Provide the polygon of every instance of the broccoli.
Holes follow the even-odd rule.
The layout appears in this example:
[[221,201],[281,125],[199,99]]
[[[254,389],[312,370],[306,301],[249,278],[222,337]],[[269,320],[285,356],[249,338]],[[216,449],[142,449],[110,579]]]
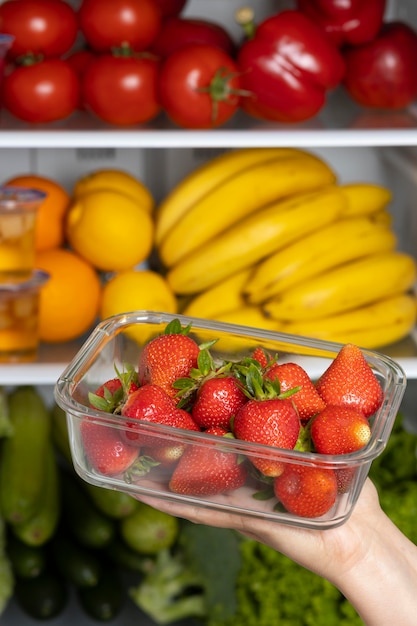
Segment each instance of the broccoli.
[[160,550],[154,559],[144,560],[144,576],[136,587],[130,588],[129,593],[134,602],[158,624],[169,624],[188,617],[206,618],[210,614],[220,620],[233,616],[236,610],[235,583],[241,564],[239,544],[240,540],[235,532],[231,530],[198,525],[182,520],[179,543],[171,549]]
[[[143,578],[136,587],[129,587],[129,594],[132,600],[149,616],[158,624],[170,624],[183,618],[190,617],[204,616],[206,612],[204,597],[201,590],[195,592],[196,582],[194,572],[185,564],[181,554],[173,554],[167,549],[160,550],[155,559],[147,559],[148,569]],[[189,593],[190,589],[194,593]]]

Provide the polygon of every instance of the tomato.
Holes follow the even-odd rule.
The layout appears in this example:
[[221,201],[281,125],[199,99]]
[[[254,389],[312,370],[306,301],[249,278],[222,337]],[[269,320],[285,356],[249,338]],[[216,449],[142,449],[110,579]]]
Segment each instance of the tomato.
[[179,126],[186,128],[211,128],[219,126],[231,118],[240,105],[240,77],[238,69],[233,59],[222,50],[215,46],[200,44],[191,44],[178,50],[169,56],[163,63],[159,78],[159,93],[161,104],[170,119]]
[[154,0],[154,2],[158,7],[163,17],[164,18],[179,15],[185,6],[188,0]]
[[82,98],[84,107],[101,119],[111,124],[122,125],[131,125],[146,122],[154,118],[160,112],[160,106],[157,95],[157,89],[159,65],[156,59],[148,55],[117,56],[109,53],[105,53],[98,56],[89,63],[82,79]]
[[141,51],[147,49],[155,39],[160,29],[162,18],[159,10],[153,0],[120,0],[116,2],[112,0],[83,0],[78,12],[80,29],[89,46],[96,52],[109,52],[113,48],[126,44],[136,51]]
[[344,84],[348,92],[355,101],[362,105],[375,108],[400,109],[409,105],[417,96],[417,74],[415,70],[415,64],[417,57],[417,33],[404,23],[398,22],[390,22],[385,24],[379,34],[371,41],[365,44],[347,49],[344,54],[346,67],[344,79]]
[[0,7],[0,32],[11,34],[16,38],[8,54],[8,58],[15,58],[29,53],[46,56],[61,56],[71,48],[75,41],[78,31],[78,19],[75,10],[63,0],[6,0]]
[[[76,72],[78,76],[81,84],[81,82],[84,74],[91,60],[95,58],[95,54],[90,50],[84,48],[75,51],[66,57],[66,60]],[[82,101],[81,88],[80,91],[80,101],[78,107],[80,109],[85,109]]]
[[78,108],[80,96],[80,82],[74,69],[64,60],[57,58],[50,58],[27,65],[17,66],[3,78],[3,104],[13,115],[22,120],[33,123],[42,123],[56,121],[66,118]]
[[233,56],[235,51],[235,44],[229,32],[221,25],[205,19],[173,17],[164,20],[159,34],[153,43],[151,48],[154,53],[164,58],[168,56],[178,49],[192,43],[206,44],[218,46],[228,54]]

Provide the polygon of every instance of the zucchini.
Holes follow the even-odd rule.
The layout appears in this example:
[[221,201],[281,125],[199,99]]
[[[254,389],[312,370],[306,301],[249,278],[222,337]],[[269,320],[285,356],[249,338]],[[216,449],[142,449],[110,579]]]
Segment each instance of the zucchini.
[[43,488],[39,503],[39,507],[35,514],[26,521],[13,524],[12,529],[13,533],[22,541],[31,546],[42,546],[52,538],[58,525],[61,511],[59,472],[53,446],[50,440],[47,446],[45,462],[46,470]]
[[66,534],[60,532],[55,536],[50,545],[53,558],[60,573],[68,582],[78,587],[88,587],[95,586],[99,581],[101,570],[101,565],[97,553],[80,545]]
[[121,612],[126,597],[122,583],[117,573],[108,566],[103,568],[103,574],[96,586],[87,588],[87,587],[77,589],[78,596],[80,604],[84,610],[92,619],[103,622],[115,619]]
[[37,512],[44,488],[45,468],[45,457],[50,436],[51,418],[43,400],[34,387],[27,386],[18,388],[9,395],[9,413],[13,432],[11,436],[2,440],[2,453],[0,459],[0,509],[5,520],[11,524],[26,521]]
[[89,496],[85,491],[80,481],[77,476],[67,471],[63,470],[61,474],[63,514],[66,524],[69,530],[78,541],[84,546],[94,548],[101,548],[107,545],[111,541],[114,536],[116,528],[116,522],[108,517],[98,510]]
[[7,554],[11,564],[13,572],[16,577],[27,579],[36,577],[46,570],[46,553],[44,547],[36,547],[28,545],[16,537],[9,533],[7,540]]
[[46,570],[36,577],[31,579],[17,579],[15,587],[15,596],[17,603],[25,614],[37,620],[44,620],[53,618],[61,614],[67,605],[69,596],[67,586],[64,580],[55,574],[56,572]]

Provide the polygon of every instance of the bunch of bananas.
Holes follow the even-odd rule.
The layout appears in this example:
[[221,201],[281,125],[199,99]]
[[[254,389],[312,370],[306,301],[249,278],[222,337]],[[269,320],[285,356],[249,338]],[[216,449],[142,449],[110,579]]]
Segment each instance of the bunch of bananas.
[[157,208],[155,234],[157,251],[169,284],[183,303],[183,314],[345,343],[352,342],[367,348],[379,348],[404,338],[415,324],[417,309],[412,289],[417,275],[415,258],[400,251],[388,207],[392,199],[389,188],[366,182],[339,183],[337,173],[321,157],[300,149],[284,148],[260,148],[229,151],[211,160],[188,175],[169,193]]

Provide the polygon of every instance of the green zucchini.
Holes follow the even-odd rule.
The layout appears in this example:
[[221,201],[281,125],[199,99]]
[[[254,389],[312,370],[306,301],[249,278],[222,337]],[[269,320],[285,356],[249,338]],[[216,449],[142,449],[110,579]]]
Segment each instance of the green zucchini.
[[59,532],[53,539],[50,546],[53,558],[60,573],[68,582],[78,587],[86,587],[95,586],[99,581],[101,570],[101,565],[97,553],[79,544],[63,532]]
[[42,546],[52,538],[58,525],[61,509],[59,471],[54,449],[51,441],[49,440],[46,451],[45,464],[46,468],[45,477],[43,485],[43,492],[40,497],[39,507],[35,514],[27,520],[12,525],[12,531],[20,540],[31,546]]
[[5,520],[11,524],[26,521],[37,512],[44,488],[45,468],[45,456],[50,437],[51,418],[43,399],[34,387],[27,386],[18,388],[9,395],[9,413],[13,431],[11,436],[2,440],[2,453],[0,457],[0,509]]
[[36,577],[31,579],[17,579],[15,587],[15,597],[18,604],[24,613],[37,620],[46,620],[57,616],[62,613],[67,605],[69,597],[67,583],[52,571],[46,570]]
[[73,475],[68,471],[63,470],[61,475],[63,514],[67,527],[76,539],[84,546],[95,548],[101,548],[108,544],[112,539],[115,533],[116,527],[116,522],[99,511],[89,496],[84,489],[77,476]]
[[126,597],[122,583],[117,573],[113,571],[108,567],[104,567],[102,576],[96,586],[87,588],[78,588],[77,592],[80,603],[85,612],[94,620],[105,622],[115,619],[121,612]]
[[36,547],[28,545],[16,537],[9,533],[7,540],[7,554],[11,564],[14,573],[16,577],[27,579],[36,577],[46,570],[46,553],[44,547]]

